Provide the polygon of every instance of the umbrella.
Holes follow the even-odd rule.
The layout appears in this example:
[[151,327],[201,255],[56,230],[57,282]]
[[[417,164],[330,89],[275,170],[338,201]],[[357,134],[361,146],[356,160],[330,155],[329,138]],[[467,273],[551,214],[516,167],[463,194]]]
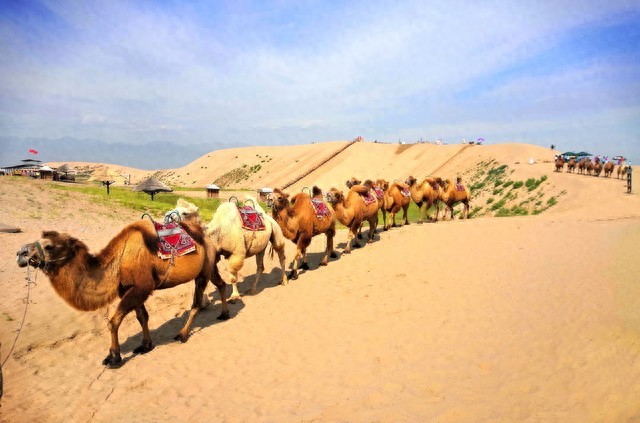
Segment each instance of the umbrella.
[[585,156],[592,156],[592,154],[587,152],[582,151],[582,152],[577,153],[576,156],[580,157]]
[[569,151],[569,152],[562,153],[561,155],[564,156],[568,157],[572,156],[576,156],[576,153],[574,152]]
[[612,160],[625,160],[624,156],[617,155],[617,156],[612,157]]
[[161,192],[172,192],[173,190],[162,182],[154,177],[150,177],[135,187],[132,191],[140,192],[144,192],[150,195],[152,202],[155,194]]

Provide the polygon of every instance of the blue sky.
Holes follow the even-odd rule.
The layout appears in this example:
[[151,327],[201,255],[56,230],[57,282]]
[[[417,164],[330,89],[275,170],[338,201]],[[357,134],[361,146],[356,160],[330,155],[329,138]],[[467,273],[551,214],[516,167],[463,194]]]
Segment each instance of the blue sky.
[[279,145],[364,137],[369,140],[404,141],[442,139],[450,143],[482,137],[489,143],[522,142],[609,154],[623,154],[640,161],[640,2],[636,1],[343,1],[107,1],[51,1],[5,0],[0,3],[0,136],[60,138],[65,136],[131,143],[158,141]]

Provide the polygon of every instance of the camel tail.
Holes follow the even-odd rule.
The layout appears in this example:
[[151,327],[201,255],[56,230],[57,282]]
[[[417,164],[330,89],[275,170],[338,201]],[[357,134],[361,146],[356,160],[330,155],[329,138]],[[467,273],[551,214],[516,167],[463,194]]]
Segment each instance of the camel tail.
[[269,248],[268,254],[269,260],[273,260],[274,256],[274,248],[272,243],[270,243]]

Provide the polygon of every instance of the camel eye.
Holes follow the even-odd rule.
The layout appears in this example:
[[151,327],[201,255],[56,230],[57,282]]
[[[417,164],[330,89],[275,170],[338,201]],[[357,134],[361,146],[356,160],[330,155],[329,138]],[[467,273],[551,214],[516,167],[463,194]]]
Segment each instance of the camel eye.
[[44,249],[48,251],[54,248],[53,247],[52,245],[47,245],[43,247],[45,248]]

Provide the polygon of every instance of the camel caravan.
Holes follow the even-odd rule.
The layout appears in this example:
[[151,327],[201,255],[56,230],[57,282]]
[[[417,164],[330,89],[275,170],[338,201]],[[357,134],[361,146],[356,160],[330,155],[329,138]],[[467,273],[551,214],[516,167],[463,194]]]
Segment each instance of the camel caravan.
[[[353,177],[346,183],[347,191],[333,186],[325,193],[317,187],[290,194],[276,188],[267,200],[268,212],[263,209],[255,198],[249,197],[242,203],[234,197],[220,204],[208,225],[201,219],[198,207],[183,199],[179,199],[174,209],[167,212],[160,223],[147,214],[139,221],[126,225],[98,254],[92,254],[83,242],[69,235],[51,231],[43,232],[41,238],[22,247],[17,253],[17,266],[38,268],[48,277],[56,293],[73,308],[83,311],[95,311],[120,298],[115,311],[108,321],[111,338],[108,354],[101,363],[110,367],[120,367],[124,362],[121,356],[118,330],[123,320],[133,310],[142,330],[142,344],[133,350],[133,354],[144,354],[154,349],[148,325],[149,315],[144,303],[154,291],[171,288],[195,280],[193,299],[187,320],[174,339],[183,342],[188,340],[190,327],[198,311],[210,304],[204,292],[209,281],[218,289],[221,302],[220,321],[231,318],[227,302],[234,303],[242,299],[238,287],[238,274],[247,258],[255,257],[257,270],[250,287],[242,295],[254,295],[264,268],[264,258],[268,251],[271,258],[277,253],[281,271],[281,286],[299,277],[299,270],[311,270],[306,251],[314,236],[325,235],[326,245],[320,266],[326,266],[331,258],[339,258],[334,246],[337,222],[348,228],[343,254],[349,254],[352,248],[359,248],[363,223],[368,223],[367,243],[373,243],[378,229],[378,215],[382,214],[382,228],[386,231],[396,226],[395,214],[402,211],[402,225],[410,224],[407,213],[411,200],[418,206],[420,213],[419,222],[445,220],[448,214],[453,221],[453,207],[461,202],[464,207],[460,218],[469,218],[470,191],[459,179],[426,178],[420,181],[410,175],[405,181],[367,180],[363,182]],[[218,265],[223,258],[227,259],[232,290],[227,300],[227,285],[219,273]],[[287,276],[285,250],[286,239],[297,245]],[[427,214],[433,205],[433,216]]]
[[601,173],[604,173],[604,177],[609,178],[613,175],[616,166],[615,161],[617,161],[617,179],[625,177],[627,168],[629,165],[627,160],[621,156],[615,156],[610,161],[608,157],[597,155],[593,160],[586,152],[584,155],[576,156],[575,153],[565,153],[555,156],[554,162],[555,172],[562,172],[566,163],[567,166],[566,173],[573,173],[577,169],[577,174],[599,177]]

